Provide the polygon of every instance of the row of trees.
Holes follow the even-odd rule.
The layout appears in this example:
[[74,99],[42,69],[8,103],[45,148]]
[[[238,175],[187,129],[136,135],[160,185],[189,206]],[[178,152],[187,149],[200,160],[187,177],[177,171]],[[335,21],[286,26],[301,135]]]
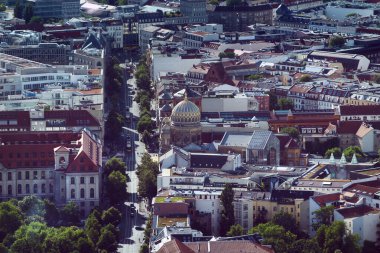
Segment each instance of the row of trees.
[[105,196],[109,202],[110,206],[121,206],[127,199],[127,177],[125,173],[126,171],[126,166],[124,162],[119,158],[113,157],[107,161],[104,167],[104,171],[103,175],[104,179],[104,188]]
[[80,225],[80,211],[78,206],[72,202],[69,203],[61,209],[57,209],[55,205],[47,199],[43,200],[33,196],[28,196],[19,201],[14,199],[0,203],[0,252],[52,252],[56,253],[61,252],[78,252],[82,253],[101,252],[115,252],[117,248],[118,231],[117,227],[121,220],[121,215],[119,211],[113,207],[102,212],[95,210],[92,213],[86,220],[84,229],[76,227]]
[[333,154],[335,158],[340,158],[342,155],[343,153],[346,158],[346,159],[351,160],[354,154],[355,154],[358,159],[359,159],[363,158],[363,154],[361,148],[358,146],[350,146],[348,147],[342,151],[343,150],[339,147],[335,147],[328,149],[325,153],[325,158],[330,158],[331,154]]
[[34,9],[32,4],[30,3],[24,4],[26,5],[21,5],[20,1],[16,1],[14,9],[14,17],[22,19],[24,19],[26,24],[31,23],[41,23],[42,21],[42,19],[40,17],[34,16]]
[[159,167],[158,163],[153,161],[151,157],[148,153],[144,153],[141,160],[141,164],[137,166],[136,174],[138,178],[139,181],[138,186],[138,192],[139,196],[143,197],[148,199],[148,203],[151,203],[152,198],[156,196],[157,192],[157,176],[159,173]]
[[107,119],[105,123],[105,141],[111,144],[112,146],[121,140],[121,136],[122,128],[124,125],[125,119],[121,113],[120,102],[120,97],[122,89],[123,79],[123,72],[121,68],[117,59],[113,57],[109,60],[106,66],[106,73],[107,73],[105,82],[106,84],[105,88],[105,92],[109,102],[110,108]]
[[[276,253],[333,253],[342,252],[347,253],[376,252],[376,250],[370,242],[366,242],[362,250],[359,244],[360,239],[357,235],[353,235],[347,232],[344,222],[338,221],[332,222],[334,207],[329,205],[314,212],[315,217],[312,226],[316,233],[315,238],[308,238],[308,235],[298,229],[297,223],[293,215],[283,212],[277,213],[270,222],[261,223],[264,219],[260,221],[256,219],[257,225],[248,231],[248,234],[259,233],[263,239],[263,244],[272,245]],[[221,236],[239,236],[244,234],[243,228],[239,224],[235,224],[234,209],[233,202],[234,196],[234,192],[231,185],[226,185],[221,195],[221,202],[223,206],[220,227],[220,232]]]

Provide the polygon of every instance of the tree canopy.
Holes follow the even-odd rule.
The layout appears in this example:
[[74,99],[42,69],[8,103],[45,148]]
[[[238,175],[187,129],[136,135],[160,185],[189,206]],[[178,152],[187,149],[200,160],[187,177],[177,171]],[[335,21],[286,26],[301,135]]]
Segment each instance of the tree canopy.
[[154,162],[153,161],[151,157],[148,153],[144,153],[144,154],[141,160],[141,164],[137,167],[136,173],[139,180],[138,189],[138,191],[139,195],[145,198],[151,199],[156,196],[157,192],[157,176],[159,172],[159,170],[158,163]]
[[331,36],[329,39],[329,47],[332,48],[338,48],[342,47],[345,43],[345,39],[343,37],[339,36]]
[[284,110],[292,110],[294,106],[293,101],[291,99],[287,98],[279,98],[277,101],[279,109]]
[[326,150],[325,154],[325,158],[330,158],[331,156],[331,154],[333,154],[335,158],[340,158],[342,156],[342,152],[340,148],[338,147],[333,147],[335,148],[331,148],[327,150]]
[[234,208],[233,204],[234,196],[234,192],[232,186],[233,185],[227,184],[223,190],[220,197],[222,206],[223,207],[221,215],[220,232],[221,235],[223,236],[227,234],[231,227],[235,223]]
[[300,134],[297,128],[293,127],[286,127],[282,129],[281,128],[281,133],[288,134],[289,134],[289,136],[293,138],[298,140],[300,135]]

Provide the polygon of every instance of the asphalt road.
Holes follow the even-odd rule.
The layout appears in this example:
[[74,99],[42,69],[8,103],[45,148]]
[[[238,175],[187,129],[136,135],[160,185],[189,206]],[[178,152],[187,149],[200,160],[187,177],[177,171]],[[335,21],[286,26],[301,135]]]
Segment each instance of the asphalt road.
[[[127,182],[127,190],[129,194],[129,198],[127,202],[124,217],[121,228],[122,239],[118,252],[125,253],[138,253],[142,242],[144,233],[143,229],[147,215],[145,211],[144,204],[139,202],[137,196],[138,180],[135,171],[137,166],[141,161],[141,157],[145,150],[144,144],[139,141],[139,136],[136,130],[136,125],[139,114],[138,104],[133,100],[133,96],[130,95],[135,86],[135,79],[133,78],[128,80],[128,89],[126,89],[126,96],[125,103],[128,108],[129,106],[129,112],[134,115],[131,120],[123,130],[124,137],[129,134],[131,141],[131,150],[125,152],[125,161],[127,168],[126,174],[128,174],[130,181]],[[131,205],[135,207],[135,211],[131,209]]]

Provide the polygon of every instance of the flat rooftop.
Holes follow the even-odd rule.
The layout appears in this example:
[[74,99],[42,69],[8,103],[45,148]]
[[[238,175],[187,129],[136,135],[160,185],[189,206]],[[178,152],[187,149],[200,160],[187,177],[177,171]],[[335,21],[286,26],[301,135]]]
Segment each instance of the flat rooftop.
[[182,225],[187,226],[187,217],[158,217],[157,226],[158,227],[163,227],[167,226],[169,227],[177,225],[178,223],[182,223]]
[[6,54],[0,53],[0,61],[2,62],[11,63],[19,67],[24,68],[35,68],[44,67],[48,67],[51,65],[44,64],[37,62],[14,56]]

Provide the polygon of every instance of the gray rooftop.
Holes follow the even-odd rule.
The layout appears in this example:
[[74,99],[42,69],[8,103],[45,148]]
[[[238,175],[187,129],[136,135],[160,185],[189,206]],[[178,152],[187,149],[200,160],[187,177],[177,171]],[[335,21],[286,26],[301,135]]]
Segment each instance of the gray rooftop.
[[234,133],[226,132],[220,144],[220,145],[225,146],[245,147],[246,147],[249,145],[252,134],[253,133]]
[[251,149],[265,149],[266,145],[273,134],[271,131],[262,130],[264,131],[256,131],[253,133],[248,146]]

